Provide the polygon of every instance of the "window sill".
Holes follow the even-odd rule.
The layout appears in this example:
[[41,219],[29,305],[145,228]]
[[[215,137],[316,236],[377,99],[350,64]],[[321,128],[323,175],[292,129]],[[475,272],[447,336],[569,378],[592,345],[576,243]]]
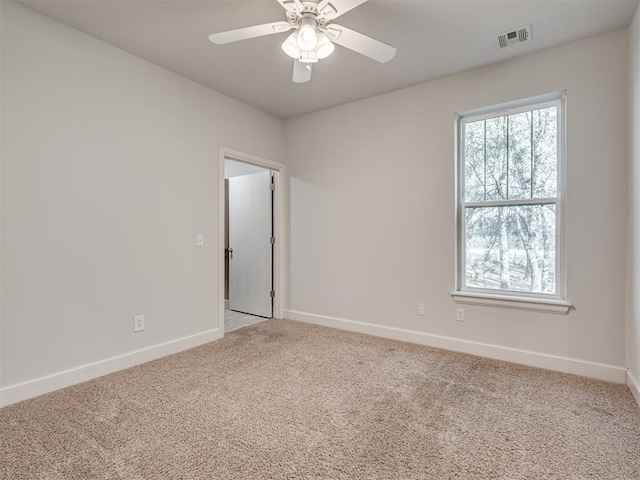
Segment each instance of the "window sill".
[[569,310],[574,306],[571,303],[564,300],[510,296],[506,295],[464,292],[459,291],[450,293],[455,303],[474,305],[489,306],[501,308],[506,308],[563,315],[568,314]]

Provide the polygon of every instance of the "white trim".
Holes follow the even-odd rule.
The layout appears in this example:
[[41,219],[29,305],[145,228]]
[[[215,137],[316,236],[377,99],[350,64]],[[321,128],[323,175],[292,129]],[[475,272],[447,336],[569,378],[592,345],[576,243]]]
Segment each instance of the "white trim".
[[467,117],[473,117],[479,120],[515,114],[530,110],[532,104],[540,105],[540,108],[545,108],[552,105],[557,101],[566,99],[567,94],[566,90],[560,90],[562,91],[549,93],[502,103],[486,107],[482,107],[460,112],[454,114],[456,119],[463,119]]
[[224,183],[225,177],[224,168],[226,159],[234,160],[259,166],[275,172],[274,221],[274,228],[276,235],[276,241],[274,251],[274,288],[275,292],[273,318],[283,318],[285,300],[284,296],[286,275],[283,263],[285,256],[284,203],[286,183],[284,179],[286,172],[286,166],[282,163],[223,147],[219,148],[219,227],[218,281],[219,289],[219,329],[224,333],[224,309],[225,301],[224,294],[225,274],[224,270],[225,260],[224,244],[225,230],[225,192]]
[[638,406],[640,406],[640,383],[630,370],[627,370],[627,374],[626,383]]
[[561,92],[560,107],[558,111],[559,131],[557,140],[558,142],[558,185],[556,211],[556,256],[559,257],[556,261],[556,294],[566,300],[568,299],[567,276],[566,209],[566,195],[567,187],[566,168],[568,156],[567,147],[567,117],[568,113],[566,89]]
[[287,318],[297,321],[387,338],[489,358],[567,373],[623,384],[627,381],[627,371],[625,367],[614,366],[512,348],[432,334],[361,322],[294,311],[287,311]]
[[508,200],[504,200],[465,202],[464,206],[467,208],[484,208],[499,207],[522,206],[531,206],[554,205],[557,203],[556,198],[534,198],[532,199]]
[[148,347],[124,354],[52,374],[4,387],[0,391],[0,407],[2,407],[31,398],[128,368],[205,344],[222,338],[222,331],[217,328],[211,330]]
[[551,298],[527,297],[522,297],[498,294],[478,293],[464,291],[450,292],[455,303],[464,304],[486,306],[491,306],[501,308],[507,308],[530,311],[558,314],[564,315],[568,313],[573,306],[570,302],[563,300]]
[[223,159],[225,158],[255,165],[268,169],[281,172],[286,166],[282,163],[274,161],[268,159],[245,153],[224,147],[220,147],[220,158]]

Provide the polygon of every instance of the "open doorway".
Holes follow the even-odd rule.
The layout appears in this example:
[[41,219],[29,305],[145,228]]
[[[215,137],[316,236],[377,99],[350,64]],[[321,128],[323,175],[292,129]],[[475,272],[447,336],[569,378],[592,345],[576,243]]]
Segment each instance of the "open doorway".
[[273,220],[273,203],[274,183],[273,174],[269,169],[226,158],[225,163],[226,230],[225,239],[225,333],[260,322],[273,316],[273,247],[274,243]]
[[221,234],[221,316],[220,327],[226,333],[272,318],[281,318],[280,288],[281,230],[281,205],[280,180],[284,165],[231,151],[221,149],[221,178],[224,182],[221,198],[224,204]]

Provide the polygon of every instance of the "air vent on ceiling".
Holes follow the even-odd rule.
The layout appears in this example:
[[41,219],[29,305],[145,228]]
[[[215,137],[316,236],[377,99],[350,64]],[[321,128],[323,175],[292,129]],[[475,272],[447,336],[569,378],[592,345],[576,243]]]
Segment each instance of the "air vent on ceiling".
[[531,24],[529,24],[510,31],[498,34],[494,36],[495,45],[497,49],[501,49],[509,47],[514,45],[523,43],[531,41]]

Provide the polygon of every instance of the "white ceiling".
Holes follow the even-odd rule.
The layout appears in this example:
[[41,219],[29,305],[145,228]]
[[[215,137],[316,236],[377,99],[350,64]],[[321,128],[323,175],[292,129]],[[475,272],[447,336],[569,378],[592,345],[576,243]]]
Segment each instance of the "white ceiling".
[[[304,84],[292,84],[292,61],[279,47],[288,34],[278,34],[220,46],[211,44],[207,39],[210,33],[286,19],[284,11],[276,0],[156,0],[26,0],[21,3],[75,28],[195,81],[283,119],[409,86],[471,68],[500,61],[571,41],[627,27],[637,7],[638,0],[370,0],[339,18],[336,22],[397,47],[397,56],[387,64],[381,64],[339,46],[332,55],[314,66],[312,81]],[[499,51],[494,46],[493,35],[528,23],[532,24],[532,42]]]

